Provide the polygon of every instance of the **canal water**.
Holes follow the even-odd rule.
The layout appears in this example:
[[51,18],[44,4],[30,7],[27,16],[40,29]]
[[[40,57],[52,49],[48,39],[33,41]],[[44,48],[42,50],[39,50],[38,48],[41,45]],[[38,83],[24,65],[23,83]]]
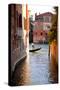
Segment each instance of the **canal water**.
[[[41,47],[42,48],[38,51],[34,52],[29,52],[29,59],[27,58],[23,60],[24,61],[20,63],[17,67],[14,72],[13,79],[13,84],[16,85],[37,85],[46,84],[55,83],[58,81],[54,81],[50,76],[51,76],[50,73],[51,75],[50,66],[50,60],[48,54],[49,49],[47,48],[49,48],[48,44],[35,44],[35,48]],[[30,50],[32,48],[30,43],[29,48]],[[55,77],[57,73],[55,73],[54,75]]]
[[[41,44],[35,44],[35,48],[41,47],[41,49],[40,50],[33,53],[29,53],[30,59],[30,66],[31,74],[30,72],[31,76],[30,74],[31,78],[31,83],[34,84],[45,84],[50,83],[49,80],[49,64],[48,51],[48,45],[47,44],[43,45],[45,44],[41,45],[43,44],[39,45]],[[31,49],[31,44],[30,47]]]

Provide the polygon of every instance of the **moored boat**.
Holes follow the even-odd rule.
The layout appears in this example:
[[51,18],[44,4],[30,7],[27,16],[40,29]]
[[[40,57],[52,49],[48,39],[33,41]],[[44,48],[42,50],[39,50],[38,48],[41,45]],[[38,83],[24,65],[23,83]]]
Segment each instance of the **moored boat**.
[[29,52],[33,52],[37,51],[41,49],[41,46],[40,48],[36,48],[29,50]]

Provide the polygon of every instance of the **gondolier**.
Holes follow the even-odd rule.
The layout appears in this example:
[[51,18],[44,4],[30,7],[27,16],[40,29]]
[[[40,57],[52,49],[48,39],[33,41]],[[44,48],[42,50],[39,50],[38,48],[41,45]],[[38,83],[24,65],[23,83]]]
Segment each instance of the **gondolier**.
[[35,48],[34,43],[32,43],[32,48]]

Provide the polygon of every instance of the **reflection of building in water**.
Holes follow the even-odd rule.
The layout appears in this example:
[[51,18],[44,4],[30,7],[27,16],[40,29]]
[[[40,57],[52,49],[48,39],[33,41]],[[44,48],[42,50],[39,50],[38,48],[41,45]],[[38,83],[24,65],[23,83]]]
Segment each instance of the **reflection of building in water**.
[[[11,47],[11,51],[10,49],[11,56],[8,56],[11,58],[9,64],[9,68],[12,70],[8,72],[12,73],[16,64],[17,62],[18,64],[18,60],[19,61],[23,58],[27,56],[27,49],[29,45],[28,43],[29,33],[29,23],[28,18],[29,20],[28,13],[28,6],[27,5],[15,4],[10,4],[9,7],[9,36],[11,33],[10,43],[9,44]],[[23,22],[25,21],[25,23]],[[26,25],[26,29],[25,27]],[[24,19],[25,17],[25,20]]]
[[51,53],[50,58],[50,69],[51,71],[50,76],[52,80],[53,84],[54,82],[58,83],[58,46],[56,41],[53,41],[50,46],[50,55]]
[[45,12],[47,13],[39,14],[40,15],[35,14],[35,18],[33,32],[33,42],[37,43],[40,42],[38,43],[46,42],[47,44],[48,40],[48,33],[50,29],[51,25],[51,19],[53,14],[49,12]]
[[[12,78],[13,82],[12,80],[13,84],[14,85],[18,85],[16,86],[21,85],[29,85],[30,81],[30,80],[29,76],[30,78],[29,74],[29,70],[30,72],[29,67],[29,62],[27,62],[27,59],[29,58],[24,58],[22,62],[18,63],[18,66],[17,64],[15,70],[13,74],[13,80]],[[29,61],[29,60],[28,59],[28,61]]]
[[53,56],[50,62],[50,82],[53,83],[58,83],[58,66],[55,61],[54,57]]

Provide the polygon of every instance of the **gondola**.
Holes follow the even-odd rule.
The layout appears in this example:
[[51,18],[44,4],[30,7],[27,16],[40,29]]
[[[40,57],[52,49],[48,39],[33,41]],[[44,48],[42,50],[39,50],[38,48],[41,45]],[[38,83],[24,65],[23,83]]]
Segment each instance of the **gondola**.
[[37,48],[29,50],[29,52],[34,52],[40,50],[42,48]]

